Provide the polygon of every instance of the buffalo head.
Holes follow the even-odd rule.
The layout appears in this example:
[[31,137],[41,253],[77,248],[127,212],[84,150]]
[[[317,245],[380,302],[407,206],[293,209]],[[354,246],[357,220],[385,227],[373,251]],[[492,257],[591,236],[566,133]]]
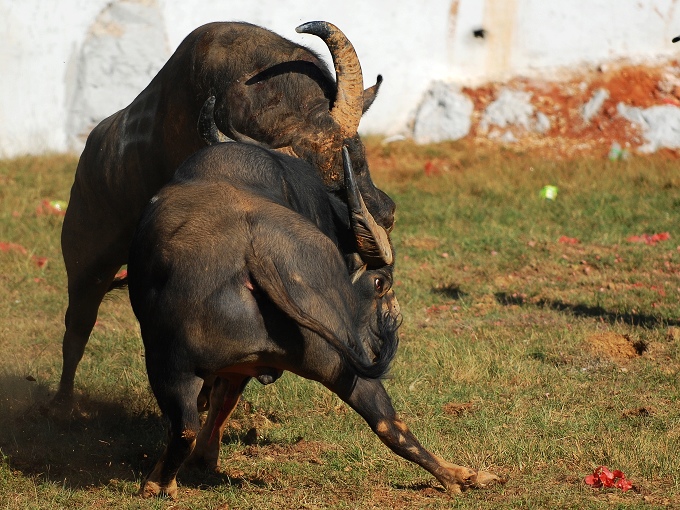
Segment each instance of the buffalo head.
[[357,179],[368,208],[380,225],[391,231],[394,220],[394,202],[372,182],[366,158],[364,146],[357,132],[361,117],[374,101],[383,79],[379,75],[376,84],[364,90],[361,66],[353,45],[337,27],[328,22],[316,21],[297,26],[297,32],[313,34],[324,40],[332,56],[336,77],[335,84],[315,56],[310,56],[308,49],[295,60],[274,64],[269,61],[260,69],[221,89],[214,86],[209,92],[217,97],[215,117],[219,128],[237,141],[256,140],[271,148],[280,149],[306,160],[319,170],[327,189],[343,195],[343,171],[341,148],[347,146]]

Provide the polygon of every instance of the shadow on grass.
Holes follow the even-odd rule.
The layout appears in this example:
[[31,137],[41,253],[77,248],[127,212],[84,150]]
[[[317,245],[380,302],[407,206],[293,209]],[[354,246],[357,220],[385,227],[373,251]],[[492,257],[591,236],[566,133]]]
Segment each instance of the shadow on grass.
[[616,311],[611,311],[599,306],[590,306],[582,304],[574,304],[568,303],[558,300],[547,300],[543,299],[535,302],[529,301],[523,295],[500,292],[495,294],[495,299],[499,304],[507,306],[513,305],[520,306],[530,306],[558,311],[558,312],[567,313],[576,317],[600,319],[611,324],[622,323],[647,329],[672,326],[680,326],[680,321],[675,319],[667,319],[655,316],[642,314],[621,313]]
[[[112,395],[110,400],[95,400],[80,396],[77,400],[77,411],[70,413],[64,409],[57,413],[50,405],[51,395],[47,387],[17,375],[0,373],[0,460],[4,457],[11,471],[32,479],[56,483],[70,489],[108,485],[111,480],[136,482],[149,472],[160,455],[164,446],[166,435],[164,420],[158,415],[155,406],[129,402]],[[186,467],[181,470],[178,479],[181,485],[192,487],[205,487],[223,485],[240,486],[245,483],[258,485],[258,478],[230,478],[225,475]],[[229,437],[229,441],[239,441],[238,437]]]
[[151,467],[151,463],[160,450],[160,443],[165,435],[162,419],[153,412],[134,412],[130,406],[112,396],[110,401],[93,400],[82,397],[77,398],[77,410],[70,414],[69,410],[49,407],[51,396],[47,387],[11,374],[3,374],[0,378],[0,399],[7,407],[0,417],[0,449],[9,459],[9,468],[26,476],[59,483],[71,489],[107,484],[112,479],[134,481]]
[[457,300],[464,298],[467,294],[461,290],[459,286],[454,284],[448,284],[444,285],[438,286],[432,288],[433,293],[442,295],[450,299]]

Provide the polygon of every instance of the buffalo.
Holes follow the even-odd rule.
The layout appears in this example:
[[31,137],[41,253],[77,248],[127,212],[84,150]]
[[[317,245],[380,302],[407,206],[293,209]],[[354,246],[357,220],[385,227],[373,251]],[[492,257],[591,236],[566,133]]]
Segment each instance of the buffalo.
[[63,365],[59,388],[54,400],[58,404],[72,402],[75,374],[96,319],[100,303],[109,290],[120,267],[126,263],[133,234],[143,209],[151,197],[172,178],[175,171],[186,158],[206,145],[196,130],[200,109],[208,97],[216,96],[215,117],[219,128],[233,138],[253,141],[309,162],[319,171],[326,189],[338,196],[343,196],[343,171],[339,148],[346,143],[356,174],[356,180],[368,208],[378,224],[388,231],[393,225],[394,203],[372,183],[362,142],[356,132],[361,116],[375,99],[381,80],[365,91],[358,57],[350,42],[335,26],[325,22],[312,22],[299,26],[297,31],[320,36],[329,47],[335,67],[336,80],[316,53],[265,29],[250,24],[221,22],[204,25],[187,36],[157,75],[130,105],[99,123],[90,134],[78,164],[61,235],[62,251],[68,278],[68,304],[63,341]]
[[[449,464],[423,448],[396,413],[381,382],[396,351],[400,312],[392,287],[392,249],[388,238],[372,235],[376,225],[358,190],[347,149],[342,149],[347,196],[344,201],[328,191],[316,169],[304,161],[250,144],[224,142],[199,151],[179,167],[173,180],[156,194],[142,216],[131,246],[128,268],[129,297],[141,327],[148,377],[161,410],[170,423],[166,449],[140,488],[140,496],[177,495],[176,473],[186,460],[217,468],[221,433],[245,386],[253,377],[265,385],[274,382],[285,370],[323,384],[359,413],[383,442],[397,454],[427,469],[449,490],[458,492],[470,486],[481,487],[500,479],[494,474]],[[212,387],[208,416],[201,428],[196,402],[205,381]]]

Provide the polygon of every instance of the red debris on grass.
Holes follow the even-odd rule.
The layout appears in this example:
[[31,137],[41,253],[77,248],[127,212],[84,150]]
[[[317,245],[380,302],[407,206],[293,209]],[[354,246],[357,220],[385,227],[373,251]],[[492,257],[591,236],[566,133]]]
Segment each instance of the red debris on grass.
[[580,239],[568,237],[563,235],[558,239],[558,243],[575,245],[580,243]]
[[34,262],[37,266],[37,267],[42,269],[46,266],[48,261],[47,257],[32,256],[33,263]]
[[128,273],[127,269],[123,269],[116,274],[114,279],[119,280],[121,280],[127,278]]
[[429,315],[436,314],[447,311],[451,309],[451,305],[443,304],[445,305],[432,305],[426,309],[426,313]]
[[424,168],[424,172],[427,177],[431,177],[434,175],[439,175],[440,173],[440,169],[437,164],[431,160],[429,160],[425,163]]
[[[15,252],[24,255],[28,255],[28,250],[23,246],[17,243],[5,242],[0,242],[0,252]],[[31,255],[31,260],[41,269],[45,267],[48,261],[47,257],[40,257],[35,255]]]
[[632,482],[626,478],[624,473],[619,470],[610,471],[606,466],[599,466],[594,470],[592,474],[585,477],[584,482],[594,488],[598,488],[605,487],[610,488],[614,487],[620,489],[624,492],[630,490],[633,486]]
[[634,235],[627,238],[627,241],[633,243],[644,243],[648,245],[654,245],[660,242],[665,241],[670,239],[670,235],[667,231],[662,233],[655,234],[649,235],[651,234]]
[[24,255],[28,254],[26,248],[21,245],[15,243],[5,242],[0,242],[0,251],[5,252],[9,252],[13,251]]

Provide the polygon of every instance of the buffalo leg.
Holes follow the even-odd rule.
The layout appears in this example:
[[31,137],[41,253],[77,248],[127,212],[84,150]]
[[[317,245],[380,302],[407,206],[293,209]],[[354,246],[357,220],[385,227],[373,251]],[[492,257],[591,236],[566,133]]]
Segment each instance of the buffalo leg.
[[116,273],[126,261],[129,248],[129,237],[119,225],[106,220],[101,211],[88,200],[83,197],[79,184],[79,178],[76,174],[76,180],[73,186],[61,233],[61,248],[68,278],[68,291],[69,303],[65,318],[65,332],[62,345],[63,361],[62,373],[58,391],[55,397],[55,403],[71,403],[73,396],[75,374],[96,319],[99,307],[104,296],[108,291]]
[[219,466],[218,461],[221,441],[226,424],[250,378],[237,374],[216,379],[211,391],[208,416],[199,433],[194,450],[189,461],[211,470],[217,470]]
[[190,455],[196,443],[196,438],[200,428],[200,423],[195,401],[201,389],[202,380],[193,374],[170,380],[164,377],[163,370],[160,366],[156,369],[147,362],[147,367],[150,382],[156,396],[160,409],[169,421],[168,441],[166,448],[152,471],[142,483],[139,495],[146,498],[160,495],[176,498],[177,492],[176,476],[181,466]]
[[74,382],[77,367],[82,357],[91,332],[97,319],[98,309],[104,296],[107,292],[120,266],[116,265],[97,271],[90,271],[86,275],[80,274],[82,269],[74,270],[69,275],[69,303],[65,317],[66,330],[63,339],[62,349],[63,365],[59,388],[54,400],[59,404],[71,402],[73,398]]
[[448,492],[458,493],[470,487],[483,488],[494,482],[504,482],[500,477],[492,473],[472,469],[447,462],[426,450],[409,430],[405,423],[398,418],[389,397],[380,381],[357,378],[354,386],[350,383],[341,385],[337,383],[328,385],[330,389],[335,392],[363,417],[382,442],[398,455],[421,466],[435,476]]

